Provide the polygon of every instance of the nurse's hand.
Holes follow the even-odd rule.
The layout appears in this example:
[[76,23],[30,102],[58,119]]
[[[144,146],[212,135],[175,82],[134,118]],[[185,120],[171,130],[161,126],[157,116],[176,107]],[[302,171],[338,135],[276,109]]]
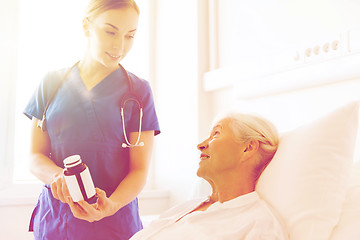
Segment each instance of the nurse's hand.
[[55,199],[57,199],[64,203],[66,203],[66,197],[70,196],[70,194],[67,186],[65,181],[63,172],[62,171],[58,173],[57,173],[54,178],[50,185],[51,187],[51,191]]
[[98,221],[105,217],[115,214],[118,209],[117,204],[108,198],[106,197],[106,193],[102,190],[98,188],[96,188],[97,198],[98,196],[97,202],[94,204],[90,204],[85,201],[80,201],[76,203],[72,201],[71,197],[67,197],[66,200],[69,205],[74,217],[91,222]]

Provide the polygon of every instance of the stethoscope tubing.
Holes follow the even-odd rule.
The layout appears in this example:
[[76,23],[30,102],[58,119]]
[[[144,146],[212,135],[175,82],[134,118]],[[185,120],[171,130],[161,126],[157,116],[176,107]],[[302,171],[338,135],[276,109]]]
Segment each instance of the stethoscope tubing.
[[[129,89],[128,93],[125,93],[121,100],[120,108],[121,115],[123,132],[126,143],[123,143],[122,146],[124,148],[128,147],[130,148],[138,146],[144,146],[144,143],[140,141],[142,125],[143,109],[142,102],[139,96],[134,92],[132,82],[130,77],[127,71],[123,67],[119,62],[119,66],[126,75]],[[131,144],[128,139],[125,126],[125,121],[124,110],[125,106],[128,101],[132,101],[136,102],[139,108],[140,113],[139,120],[139,127],[138,136],[135,144]],[[46,114],[49,107],[53,99],[62,85],[68,77],[73,68],[80,62],[78,61],[73,65],[69,68],[60,81],[53,92],[52,92],[43,112],[42,119],[38,121],[37,127],[38,127],[44,132],[47,130],[46,125]]]

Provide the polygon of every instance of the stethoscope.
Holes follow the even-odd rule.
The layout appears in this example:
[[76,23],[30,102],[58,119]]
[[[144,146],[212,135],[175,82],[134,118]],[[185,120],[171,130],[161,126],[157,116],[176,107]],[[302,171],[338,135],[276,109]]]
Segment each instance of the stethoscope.
[[[129,147],[130,148],[138,146],[144,146],[144,142],[140,142],[142,122],[143,112],[143,107],[141,99],[133,90],[133,85],[130,77],[127,71],[123,67],[119,62],[119,67],[126,75],[129,88],[128,92],[124,94],[121,100],[121,115],[122,125],[124,136],[126,142],[122,143],[122,147],[125,148]],[[138,105],[140,113],[139,120],[139,127],[138,136],[135,144],[131,144],[128,139],[126,133],[125,124],[124,109],[127,102],[132,101]],[[72,70],[79,62],[77,62],[70,68],[69,68],[65,74],[52,93],[46,105],[43,113],[42,120],[38,121],[37,125],[43,132],[47,131],[46,122],[46,113],[49,106],[56,94],[59,89],[64,82],[67,78]]]

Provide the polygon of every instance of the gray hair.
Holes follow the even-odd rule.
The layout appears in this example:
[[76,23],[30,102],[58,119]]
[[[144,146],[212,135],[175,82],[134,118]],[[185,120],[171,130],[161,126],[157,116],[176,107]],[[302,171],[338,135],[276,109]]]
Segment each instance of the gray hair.
[[279,143],[279,139],[278,132],[276,128],[271,122],[267,120],[262,117],[249,114],[237,113],[228,113],[221,119],[228,120],[228,124],[234,135],[235,140],[241,144],[242,144],[248,141],[255,140],[259,141],[259,155],[257,161],[257,166],[255,170],[255,174],[257,178],[259,177],[262,172],[272,159],[277,150]]

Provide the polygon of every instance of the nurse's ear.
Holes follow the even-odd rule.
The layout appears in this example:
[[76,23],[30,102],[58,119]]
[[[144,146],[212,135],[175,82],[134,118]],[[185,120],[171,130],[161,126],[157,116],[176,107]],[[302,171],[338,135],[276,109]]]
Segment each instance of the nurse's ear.
[[86,16],[86,18],[84,18],[82,22],[83,28],[84,33],[86,37],[89,37],[90,33],[89,35],[89,31],[90,25],[89,27],[90,23],[89,20]]

